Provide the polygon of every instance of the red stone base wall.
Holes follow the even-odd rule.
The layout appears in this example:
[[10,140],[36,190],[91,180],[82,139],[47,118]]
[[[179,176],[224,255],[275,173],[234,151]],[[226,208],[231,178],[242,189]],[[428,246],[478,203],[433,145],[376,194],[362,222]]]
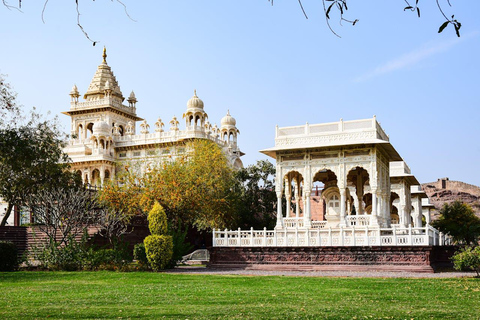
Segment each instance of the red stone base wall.
[[436,268],[451,267],[451,263],[449,259],[455,251],[456,247],[439,247],[427,246],[423,247],[242,247],[210,247],[210,266],[220,268],[239,268],[273,270],[321,270],[325,271],[350,270],[365,271],[369,270],[388,271],[403,271],[434,272]]

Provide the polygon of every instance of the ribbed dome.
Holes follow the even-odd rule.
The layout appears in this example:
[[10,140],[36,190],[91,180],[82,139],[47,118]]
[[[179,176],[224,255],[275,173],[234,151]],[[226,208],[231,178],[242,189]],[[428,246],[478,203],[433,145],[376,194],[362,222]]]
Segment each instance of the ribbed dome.
[[194,95],[187,103],[187,110],[192,109],[202,109],[203,111],[204,105],[204,104],[202,100],[197,97],[196,90],[194,91]]
[[110,135],[111,131],[111,129],[109,125],[105,122],[100,120],[100,121],[95,122],[92,129],[93,133],[93,135],[97,136],[101,136],[102,135],[106,136]]
[[236,122],[235,118],[233,118],[230,114],[228,109],[227,114],[227,115],[222,118],[221,122],[221,126],[236,126]]

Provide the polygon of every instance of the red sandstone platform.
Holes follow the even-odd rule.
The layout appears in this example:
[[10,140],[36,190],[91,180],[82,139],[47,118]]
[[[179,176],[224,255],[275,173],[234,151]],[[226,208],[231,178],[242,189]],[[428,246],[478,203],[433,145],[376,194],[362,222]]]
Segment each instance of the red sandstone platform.
[[390,247],[213,247],[209,248],[210,252],[210,266],[216,268],[238,268],[254,270],[314,271],[388,271],[433,272],[438,268],[451,267],[450,258],[457,248],[451,246],[417,246],[395,247]]

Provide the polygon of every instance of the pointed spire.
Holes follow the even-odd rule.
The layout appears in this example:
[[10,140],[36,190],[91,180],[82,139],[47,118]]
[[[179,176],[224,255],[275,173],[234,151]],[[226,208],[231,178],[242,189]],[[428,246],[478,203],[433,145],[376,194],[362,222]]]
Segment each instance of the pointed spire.
[[196,91],[196,89],[194,89],[194,97],[198,98]]
[[106,52],[106,48],[104,45],[103,52],[103,56],[102,54],[103,58],[103,62],[104,64],[108,63],[106,61],[107,56]]
[[103,55],[103,62],[99,65],[87,90],[84,95],[84,99],[89,100],[94,99],[103,98],[105,94],[105,90],[111,90],[110,95],[114,98],[119,99],[123,101],[124,98],[117,81],[112,71],[110,66],[106,63],[106,49],[104,46]]

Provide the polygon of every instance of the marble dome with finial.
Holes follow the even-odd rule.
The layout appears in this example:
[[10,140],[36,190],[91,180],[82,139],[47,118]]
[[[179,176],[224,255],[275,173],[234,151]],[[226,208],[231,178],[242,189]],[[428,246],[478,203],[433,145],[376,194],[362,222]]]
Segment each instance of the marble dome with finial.
[[236,126],[236,122],[235,118],[233,118],[230,114],[228,109],[226,116],[223,117],[221,121],[221,125],[222,127],[227,126],[231,126],[235,127]]
[[199,109],[203,110],[204,106],[204,105],[203,101],[199,98],[198,97],[196,93],[196,90],[194,90],[194,96],[190,99],[188,100],[187,105],[187,111],[194,109]]

